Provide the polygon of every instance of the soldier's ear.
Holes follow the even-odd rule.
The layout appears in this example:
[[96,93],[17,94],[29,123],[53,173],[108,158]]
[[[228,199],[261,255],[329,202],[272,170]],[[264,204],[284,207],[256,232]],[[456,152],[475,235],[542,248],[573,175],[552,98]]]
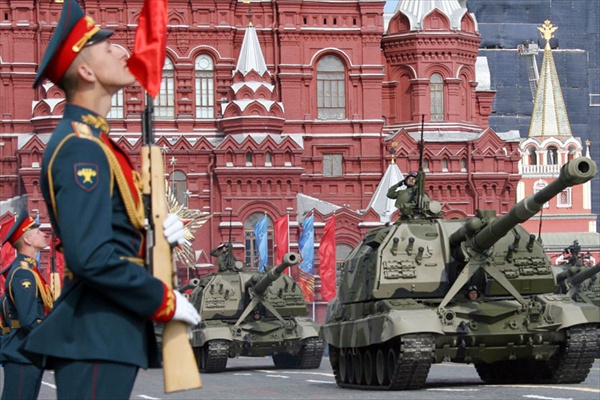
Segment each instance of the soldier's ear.
[[86,63],[81,63],[77,68],[77,73],[80,78],[88,82],[94,82],[96,79],[95,74],[92,68]]

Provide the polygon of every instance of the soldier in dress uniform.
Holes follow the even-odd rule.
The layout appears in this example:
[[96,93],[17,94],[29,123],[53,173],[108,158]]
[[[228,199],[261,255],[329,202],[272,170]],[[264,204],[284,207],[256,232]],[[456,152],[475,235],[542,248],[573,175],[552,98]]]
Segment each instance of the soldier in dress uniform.
[[[416,206],[418,191],[418,187],[417,183],[418,173],[411,172],[406,175],[405,179],[390,187],[387,193],[387,197],[391,199],[396,199],[395,205],[401,212],[401,219],[408,219],[413,217],[413,210]],[[430,197],[425,193],[422,200],[426,203],[430,202]]]
[[2,243],[9,242],[17,251],[17,256],[13,262],[8,268],[4,289],[5,293],[2,303],[3,325],[2,347],[0,351],[0,359],[4,367],[4,385],[2,393],[2,399],[36,399],[40,389],[43,370],[40,366],[34,364],[23,351],[21,347],[32,330],[41,324],[52,307],[53,300],[50,289],[38,271],[36,258],[39,251],[48,246],[48,237],[26,212],[22,212]]
[[[65,274],[62,291],[52,312],[40,327],[31,334],[24,348],[32,354],[43,356],[48,368],[54,368],[58,399],[129,399],[139,368],[161,367],[152,321],[162,323],[175,319],[194,326],[201,320],[194,307],[177,291],[169,290],[165,284],[150,274],[144,266],[145,247],[144,210],[140,189],[140,177],[128,156],[109,136],[110,127],[105,118],[110,110],[112,97],[121,89],[136,82],[128,68],[126,52],[110,43],[112,31],[100,29],[92,18],[85,15],[76,0],[65,0],[60,18],[40,65],[34,87],[48,79],[65,92],[67,102],[63,117],[52,134],[43,157],[40,185],[53,229],[60,242],[58,250],[63,252],[65,260]],[[167,240],[172,246],[185,243],[183,224],[175,214],[170,214],[163,223]]]

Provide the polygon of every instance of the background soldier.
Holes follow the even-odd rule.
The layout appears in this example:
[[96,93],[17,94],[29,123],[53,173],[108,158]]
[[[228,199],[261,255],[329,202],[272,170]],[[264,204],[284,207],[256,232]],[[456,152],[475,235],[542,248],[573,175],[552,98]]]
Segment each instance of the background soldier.
[[48,246],[48,237],[26,212],[22,212],[2,243],[9,242],[17,251],[17,257],[8,268],[5,285],[5,295],[2,302],[4,333],[2,337],[2,347],[0,353],[0,359],[4,366],[4,386],[1,399],[36,399],[39,393],[43,371],[41,367],[33,364],[23,351],[22,346],[31,331],[43,321],[52,307],[53,299],[50,289],[38,271],[36,258],[40,250]]

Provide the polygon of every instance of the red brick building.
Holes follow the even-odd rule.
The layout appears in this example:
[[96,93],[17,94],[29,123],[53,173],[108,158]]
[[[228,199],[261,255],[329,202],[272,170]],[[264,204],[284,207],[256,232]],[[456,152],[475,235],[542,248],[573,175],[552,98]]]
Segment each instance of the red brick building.
[[[238,0],[169,0],[168,45],[161,92],[156,98],[155,133],[164,152],[167,177],[180,201],[190,208],[211,212],[213,216],[197,233],[193,245],[198,257],[196,268],[181,271],[181,278],[213,270],[207,252],[232,236],[236,257],[252,267],[256,258],[252,227],[266,211],[271,231],[274,219],[289,213],[291,250],[296,251],[302,221],[307,213],[314,212],[317,248],[325,221],[336,211],[338,258],[343,259],[368,229],[385,221],[380,210],[368,207],[380,194],[379,187],[394,155],[400,175],[418,168],[421,119],[424,115],[424,165],[429,196],[441,202],[447,218],[469,216],[478,208],[492,208],[502,215],[514,204],[518,181],[519,133],[497,134],[487,126],[495,91],[490,90],[485,60],[477,57],[480,39],[474,17],[455,0],[437,3],[403,2],[389,23],[383,18],[384,1],[255,1],[250,6]],[[0,122],[1,157],[0,192],[3,221],[25,206],[47,224],[46,209],[39,192],[40,163],[46,140],[61,116],[65,102],[62,92],[48,82],[37,90],[31,88],[41,57],[59,17],[62,4],[51,0],[0,0],[0,64],[2,115]],[[112,137],[129,150],[134,161],[138,159],[144,91],[136,85],[115,96],[109,119]],[[81,0],[81,5],[102,27],[115,30],[112,41],[132,52],[137,18],[143,1]],[[316,314],[325,312],[319,303]]]

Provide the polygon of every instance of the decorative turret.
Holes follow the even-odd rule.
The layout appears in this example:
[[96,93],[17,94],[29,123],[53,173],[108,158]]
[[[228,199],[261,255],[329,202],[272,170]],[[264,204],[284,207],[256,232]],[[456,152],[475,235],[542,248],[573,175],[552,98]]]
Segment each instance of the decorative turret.
[[477,85],[476,66],[480,40],[475,17],[457,0],[400,0],[394,14],[390,21],[386,33],[381,40],[390,78],[390,98],[394,99],[389,105],[391,118],[387,119],[392,126],[403,127],[408,131],[415,130],[414,126],[425,114],[426,130],[479,131],[482,120],[487,126],[487,119],[491,111],[492,91],[476,92]]
[[[522,178],[517,191],[517,201],[544,188],[552,178],[556,176],[564,164],[585,154],[589,157],[589,147],[585,151],[580,138],[573,136],[565,103],[550,43],[554,38],[558,28],[547,19],[542,26],[538,27],[541,37],[545,42],[542,64],[537,85],[528,136],[520,145],[522,160],[520,167]],[[591,182],[578,187],[568,188],[553,201],[546,204],[544,211],[545,220],[543,226],[545,232],[596,232],[596,215],[591,213]],[[528,230],[539,230],[540,216],[535,216],[522,224]]]
[[251,23],[247,26],[236,68],[233,72],[233,83],[231,89],[229,101],[221,105],[221,129],[228,134],[237,134],[242,133],[249,134],[256,133],[281,134],[285,120],[283,114],[284,110],[283,105],[277,98],[272,76],[267,68],[255,28]]

